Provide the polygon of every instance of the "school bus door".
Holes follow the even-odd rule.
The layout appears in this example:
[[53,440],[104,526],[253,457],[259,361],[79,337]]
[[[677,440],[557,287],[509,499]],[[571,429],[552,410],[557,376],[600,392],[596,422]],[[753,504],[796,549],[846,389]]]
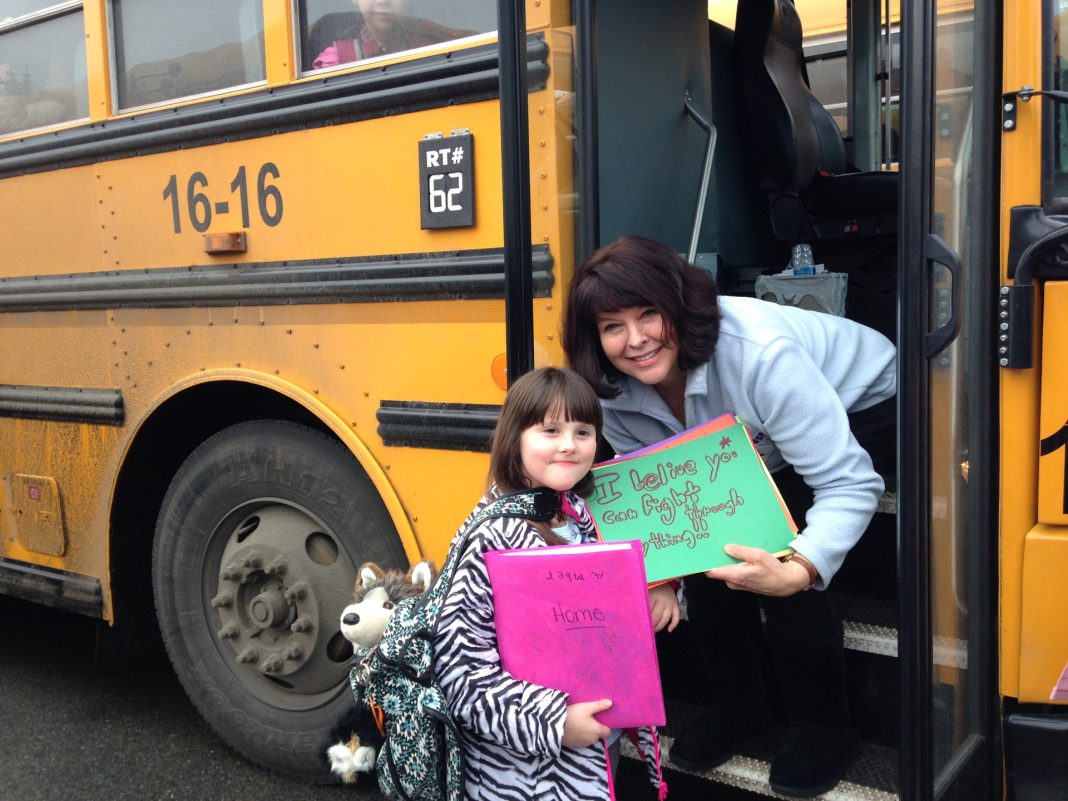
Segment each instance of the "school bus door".
[[995,537],[983,534],[997,530],[991,501],[996,459],[990,433],[996,417],[990,360],[991,321],[995,300],[996,219],[993,122],[997,59],[981,56],[995,52],[992,0],[976,0],[974,7],[948,0],[902,0],[902,188],[899,248],[900,360],[899,553],[902,685],[900,753],[902,799],[983,799],[1001,797],[994,752],[994,659]]

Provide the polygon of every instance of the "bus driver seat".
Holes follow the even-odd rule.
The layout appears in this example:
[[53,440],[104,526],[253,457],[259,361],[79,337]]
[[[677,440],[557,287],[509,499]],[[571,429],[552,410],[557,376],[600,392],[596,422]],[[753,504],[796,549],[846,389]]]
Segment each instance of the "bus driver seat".
[[847,164],[844,142],[835,121],[811,91],[803,54],[801,21],[791,0],[742,0],[738,3],[734,36],[734,69],[745,140],[750,143],[749,162],[756,167],[761,189],[768,193],[771,222],[775,237],[788,242],[893,236],[897,231],[898,174],[890,172],[859,172]]

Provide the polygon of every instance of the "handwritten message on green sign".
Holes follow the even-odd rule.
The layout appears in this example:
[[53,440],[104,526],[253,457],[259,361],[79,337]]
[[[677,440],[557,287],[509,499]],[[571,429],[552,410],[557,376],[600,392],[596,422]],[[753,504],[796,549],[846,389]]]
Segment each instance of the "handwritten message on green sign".
[[594,466],[594,489],[586,499],[603,540],[610,541],[638,539],[642,544],[649,583],[691,574],[736,562],[722,550],[727,542],[758,547],[773,553],[784,553],[795,534],[793,524],[743,425],[732,417],[722,418],[667,441],[666,446],[648,448],[635,455]]

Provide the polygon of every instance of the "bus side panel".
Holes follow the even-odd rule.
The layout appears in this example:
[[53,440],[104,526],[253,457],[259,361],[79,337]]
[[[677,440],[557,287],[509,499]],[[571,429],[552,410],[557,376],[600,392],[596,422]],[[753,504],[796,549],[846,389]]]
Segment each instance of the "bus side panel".
[[[6,328],[0,347],[5,383],[38,387],[104,388],[121,395],[125,427],[0,420],[0,470],[55,477],[64,502],[71,545],[62,561],[6,543],[5,555],[97,576],[106,586],[109,497],[133,428],[165,397],[200,380],[280,380],[314,394],[368,446],[400,497],[424,554],[441,559],[451,536],[482,490],[485,454],[382,443],[376,416],[382,401],[497,405],[504,396],[491,367],[504,350],[503,305],[499,299],[457,299],[432,278],[420,279],[414,295],[401,276],[397,299],[364,290],[361,258],[380,266],[399,258],[399,273],[428,253],[453,258],[502,246],[498,104],[487,101],[180,150],[4,179],[0,196],[12,225],[4,227],[3,276],[32,282],[73,279],[69,299],[48,295],[53,311],[1,311]],[[469,129],[474,136],[475,226],[468,228],[421,230],[418,142],[427,134]],[[531,94],[532,160],[538,204],[533,231],[534,243],[555,249],[561,237],[570,241],[570,207],[562,209],[555,189],[562,154],[549,147],[557,120],[551,89]],[[290,268],[306,276],[304,287],[319,297],[303,306],[299,297],[255,296],[235,301],[203,300],[201,274],[217,282],[220,267],[242,285],[241,270]],[[557,297],[537,299],[539,325],[535,348],[537,363],[559,362]],[[203,233],[242,232],[247,236],[247,252],[210,255],[204,251]],[[350,271],[352,281],[317,289],[314,261]],[[61,248],[28,248],[14,234],[24,230]],[[119,282],[128,280],[144,284],[134,300]]]
[[[118,233],[113,216],[104,210],[101,181],[93,165],[64,170],[7,178],[0,182],[0,218],[5,222],[0,228],[0,276],[35,275],[59,275],[107,268],[105,240]],[[17,321],[5,320],[2,326],[18,325]]]
[[1068,366],[1063,357],[1063,343],[1068,335],[1068,283],[1050,281],[1044,287],[1041,375],[1040,452],[1038,467],[1038,525],[1027,534],[1024,545],[1022,591],[1019,701],[1048,703],[1051,691],[1068,661],[1068,617],[1058,612],[1068,608],[1068,514],[1068,489],[1066,469],[1068,450]]

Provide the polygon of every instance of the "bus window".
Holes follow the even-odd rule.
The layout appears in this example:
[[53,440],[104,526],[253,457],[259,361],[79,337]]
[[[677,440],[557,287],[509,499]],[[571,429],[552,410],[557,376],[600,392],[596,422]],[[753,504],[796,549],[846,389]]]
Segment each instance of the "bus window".
[[824,45],[805,45],[806,67],[811,91],[831,114],[844,137],[849,135],[848,116],[848,96],[846,44],[844,38],[840,42]]
[[[1046,110],[1054,115],[1054,141],[1052,167],[1052,189],[1053,199],[1047,200],[1047,206],[1054,207],[1059,210],[1068,205],[1068,105],[1058,103],[1046,105]],[[1053,26],[1053,45],[1050,88],[1057,91],[1068,91],[1068,2],[1061,0],[1057,4]]]
[[478,0],[471,2],[428,0],[301,0],[302,43],[301,48],[303,70],[320,69],[407,51],[496,30],[496,6],[494,0]]
[[0,135],[62,123],[87,117],[88,105],[82,9],[65,4],[56,7],[52,15],[48,10],[55,4],[26,1],[5,4],[13,14],[0,22]]
[[112,7],[114,25],[117,96],[119,109],[139,107],[263,81],[265,77],[262,4],[253,0],[190,0],[180,4],[162,0],[114,0]]

